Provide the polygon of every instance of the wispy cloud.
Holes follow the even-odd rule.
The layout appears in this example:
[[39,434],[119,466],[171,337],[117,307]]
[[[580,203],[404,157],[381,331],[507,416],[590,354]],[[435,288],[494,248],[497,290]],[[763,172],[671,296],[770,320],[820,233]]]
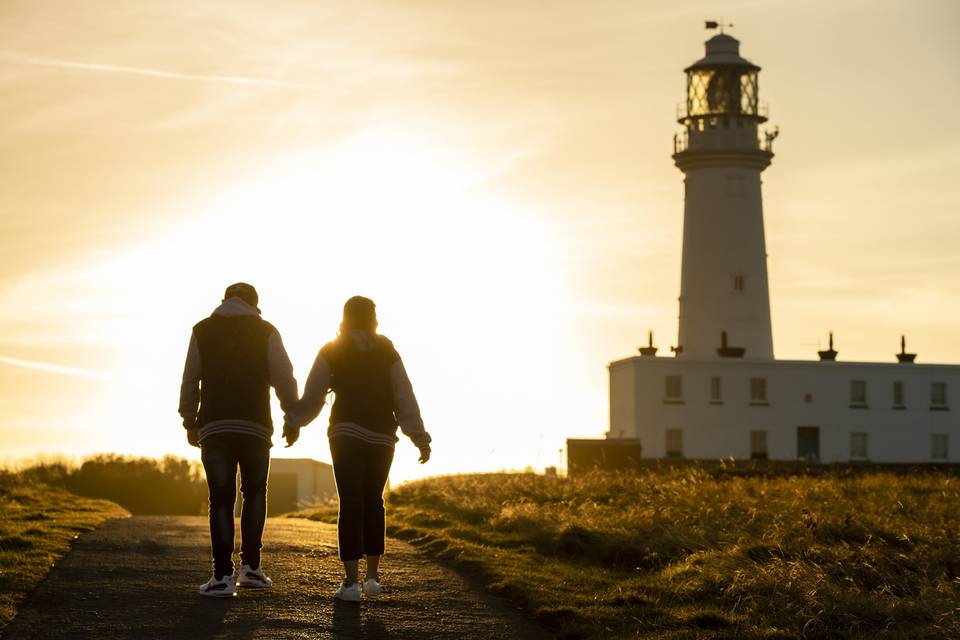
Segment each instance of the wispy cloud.
[[246,76],[187,73],[164,69],[84,62],[36,56],[21,51],[0,51],[0,60],[17,64],[92,72],[131,75],[169,80],[204,82],[263,87],[309,90],[321,90],[321,86],[317,85]]
[[13,366],[65,375],[92,378],[101,378],[106,377],[107,373],[99,370],[66,366],[53,363],[0,356],[0,364],[5,364]]

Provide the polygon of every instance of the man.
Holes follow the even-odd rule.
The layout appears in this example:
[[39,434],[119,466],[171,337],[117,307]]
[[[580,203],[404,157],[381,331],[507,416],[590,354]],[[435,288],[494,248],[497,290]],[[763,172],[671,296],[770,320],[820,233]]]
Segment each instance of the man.
[[[236,587],[270,588],[273,582],[262,571],[260,555],[266,512],[266,492],[273,427],[270,406],[270,386],[274,387],[284,413],[293,409],[298,399],[298,391],[291,364],[277,329],[261,318],[256,289],[247,283],[235,283],[226,289],[222,303],[211,316],[194,325],[183,374],[179,409],[189,444],[200,447],[209,490],[209,513],[214,571],[209,581],[198,589],[201,595],[227,598],[236,594]],[[235,479],[239,466],[243,501],[241,516],[241,565],[236,579],[233,574]]]

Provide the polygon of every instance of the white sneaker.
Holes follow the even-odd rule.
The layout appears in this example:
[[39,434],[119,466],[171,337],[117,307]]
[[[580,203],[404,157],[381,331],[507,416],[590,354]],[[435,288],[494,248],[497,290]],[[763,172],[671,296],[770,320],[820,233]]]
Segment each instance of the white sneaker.
[[354,602],[359,602],[361,599],[361,587],[358,581],[348,586],[345,580],[334,594],[335,598],[345,601]]
[[363,593],[368,596],[374,597],[379,595],[381,592],[381,587],[378,578],[368,578],[363,583]]
[[242,565],[238,571],[237,585],[241,587],[260,588],[268,588],[272,587],[272,579],[264,575],[262,565],[256,569],[252,569],[249,565]]
[[226,575],[217,581],[216,577],[211,577],[207,583],[199,587],[198,591],[202,596],[219,597],[232,597],[236,595],[236,583],[235,578],[231,575]]

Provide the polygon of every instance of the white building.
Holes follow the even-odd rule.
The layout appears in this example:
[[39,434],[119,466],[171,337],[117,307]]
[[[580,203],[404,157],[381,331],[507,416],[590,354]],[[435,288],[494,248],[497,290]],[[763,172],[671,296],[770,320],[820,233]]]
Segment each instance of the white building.
[[683,246],[678,344],[672,357],[657,357],[652,341],[637,356],[610,363],[610,439],[640,439],[643,458],[680,457],[703,459],[725,458],[822,461],[931,462],[960,461],[960,421],[950,404],[950,391],[960,389],[960,365],[918,365],[903,345],[895,363],[837,363],[834,347],[818,353],[821,361],[776,361],[773,351],[760,175],[773,159],[772,143],[778,131],[761,131],[767,109],[758,101],[758,67],[739,55],[739,41],[723,33],[706,41],[706,56],[686,69],[688,94],[678,116],[685,130],[674,139],[674,161],[685,176]]

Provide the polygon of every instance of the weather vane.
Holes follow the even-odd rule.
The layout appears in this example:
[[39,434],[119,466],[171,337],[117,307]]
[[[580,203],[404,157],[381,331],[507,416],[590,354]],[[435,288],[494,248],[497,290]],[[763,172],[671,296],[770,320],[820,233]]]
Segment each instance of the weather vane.
[[721,34],[724,33],[724,28],[732,28],[735,26],[731,23],[725,24],[721,17],[720,21],[715,21],[709,20],[705,21],[705,28],[709,30],[716,29],[720,29]]

